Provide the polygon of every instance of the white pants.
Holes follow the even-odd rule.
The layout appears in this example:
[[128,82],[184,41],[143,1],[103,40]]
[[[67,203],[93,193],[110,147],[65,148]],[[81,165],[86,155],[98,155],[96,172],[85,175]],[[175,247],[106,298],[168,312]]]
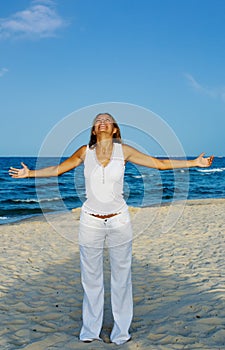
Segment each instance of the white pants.
[[83,325],[80,334],[80,340],[87,340],[100,339],[100,334],[103,322],[104,298],[103,265],[103,251],[106,242],[109,251],[111,270],[111,298],[112,312],[114,320],[114,325],[110,336],[110,340],[118,345],[123,343],[130,339],[129,330],[133,315],[133,304],[131,274],[132,250],[132,230],[128,211],[107,219],[102,219],[94,217],[86,213],[82,212],[81,217],[79,235],[81,270],[81,280],[84,291],[83,306]]

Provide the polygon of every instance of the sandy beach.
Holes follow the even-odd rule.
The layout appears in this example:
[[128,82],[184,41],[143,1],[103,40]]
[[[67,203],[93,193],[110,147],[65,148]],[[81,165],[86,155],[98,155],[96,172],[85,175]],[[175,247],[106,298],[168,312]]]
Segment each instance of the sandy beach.
[[134,226],[133,257],[133,276],[134,316],[131,328],[132,341],[120,346],[109,343],[109,334],[112,327],[112,318],[110,305],[109,278],[110,271],[107,250],[105,252],[105,314],[102,335],[104,342],[95,341],[89,344],[84,344],[77,339],[81,325],[82,288],[80,282],[79,251],[77,241],[77,233],[79,222],[79,209],[58,215],[52,215],[50,221],[42,217],[13,224],[0,226],[0,311],[1,315],[0,330],[0,350],[26,349],[33,350],[112,349],[123,348],[124,350],[147,349],[159,350],[180,349],[199,350],[225,349],[225,199],[208,199],[178,203],[169,215],[171,206],[164,206],[139,209],[129,208]]

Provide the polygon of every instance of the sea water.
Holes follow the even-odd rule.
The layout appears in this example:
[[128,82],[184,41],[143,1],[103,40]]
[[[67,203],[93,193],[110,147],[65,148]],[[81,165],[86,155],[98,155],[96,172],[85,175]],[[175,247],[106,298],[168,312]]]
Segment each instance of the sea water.
[[[5,224],[39,215],[70,210],[74,208],[80,207],[85,200],[85,190],[83,172],[83,165],[57,178],[44,178],[36,179],[32,178],[24,179],[13,179],[8,174],[9,166],[20,167],[21,160],[31,169],[36,168],[37,158],[33,157],[0,157],[0,224]],[[189,199],[221,198],[225,197],[225,157],[216,157],[211,168],[197,168],[160,171],[127,163],[125,168],[124,189],[124,196],[129,206],[143,207],[146,206],[161,205],[172,201]],[[38,166],[46,166],[58,164],[58,158],[45,158],[41,160],[38,158]]]

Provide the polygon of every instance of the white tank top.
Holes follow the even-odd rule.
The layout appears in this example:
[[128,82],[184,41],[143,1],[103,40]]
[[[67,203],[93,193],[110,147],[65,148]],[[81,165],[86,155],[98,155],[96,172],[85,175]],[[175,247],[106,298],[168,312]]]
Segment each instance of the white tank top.
[[107,166],[103,167],[98,161],[95,148],[90,148],[87,146],[85,159],[84,162],[84,171],[86,191],[86,200],[81,208],[89,214],[102,215],[115,214],[127,209],[127,205],[124,199],[123,194],[124,172],[125,169],[122,145],[118,143],[114,143],[111,158]]

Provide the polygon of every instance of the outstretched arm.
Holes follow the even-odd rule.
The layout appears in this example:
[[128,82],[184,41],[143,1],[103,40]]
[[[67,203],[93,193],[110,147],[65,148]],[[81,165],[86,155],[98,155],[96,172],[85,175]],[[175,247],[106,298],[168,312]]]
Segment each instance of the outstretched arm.
[[124,155],[125,160],[140,165],[161,170],[166,170],[179,168],[202,167],[207,167],[211,166],[214,157],[212,156],[208,157],[204,157],[204,153],[202,153],[196,158],[192,160],[187,160],[165,159],[159,159],[145,154],[139,151],[134,148],[127,145],[123,145],[123,149]]
[[83,146],[77,150],[73,155],[58,165],[44,168],[36,170],[31,170],[23,163],[21,163],[22,167],[20,169],[12,167],[9,170],[9,175],[14,178],[40,177],[52,177],[59,176],[64,173],[80,165],[83,161],[85,157],[86,147],[87,146]]

